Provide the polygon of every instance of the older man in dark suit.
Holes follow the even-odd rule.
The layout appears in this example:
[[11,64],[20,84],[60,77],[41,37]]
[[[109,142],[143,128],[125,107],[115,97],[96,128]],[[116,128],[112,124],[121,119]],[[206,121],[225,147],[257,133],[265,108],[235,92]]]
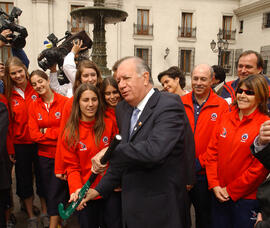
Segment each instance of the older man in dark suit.
[[[187,197],[186,185],[191,183],[190,177],[194,174],[194,153],[188,154],[187,146],[194,147],[194,142],[191,138],[191,145],[184,145],[186,140],[186,133],[191,131],[184,109],[184,107],[178,95],[166,93],[162,93],[154,89],[149,67],[140,58],[134,57],[126,57],[120,61],[116,78],[121,93],[124,100],[118,104],[116,111],[116,115],[120,133],[123,139],[113,154],[108,171],[99,184],[95,189],[90,189],[86,198],[81,204],[81,207],[88,200],[100,195],[106,197],[116,187],[121,185],[122,189],[122,199],[123,219],[124,227],[133,228],[185,228],[189,226],[186,224],[187,202]],[[99,168],[98,159],[93,160],[93,167]]]

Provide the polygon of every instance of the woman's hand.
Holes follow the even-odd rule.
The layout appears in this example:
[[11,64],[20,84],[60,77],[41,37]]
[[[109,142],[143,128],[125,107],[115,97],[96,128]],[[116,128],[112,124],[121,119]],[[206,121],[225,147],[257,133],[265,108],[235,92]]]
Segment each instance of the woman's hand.
[[62,180],[67,180],[67,175],[65,174],[55,174],[56,177]]
[[95,199],[98,195],[99,197],[99,193],[94,189],[90,188],[87,193],[85,197],[81,202],[77,208],[77,210],[80,210],[85,209],[83,208],[87,206],[87,202],[90,200],[91,200]]
[[74,202],[78,200],[78,196],[81,189],[80,187],[79,189],[78,189],[73,193],[70,195],[70,198],[68,202],[70,202],[68,203]]
[[10,154],[9,157],[10,161],[14,164],[16,163],[15,156],[15,154]]
[[45,134],[47,129],[48,128],[40,128],[40,132],[43,134]]
[[107,147],[103,149],[98,153],[91,159],[92,163],[92,166],[91,171],[96,174],[97,174],[101,173],[105,171],[107,167],[107,164],[103,165],[100,162],[100,160],[104,155],[108,148],[109,147]]
[[217,199],[221,202],[225,202],[229,200],[230,198],[228,193],[226,189],[226,187],[222,188],[219,186],[217,186],[213,188],[213,191]]

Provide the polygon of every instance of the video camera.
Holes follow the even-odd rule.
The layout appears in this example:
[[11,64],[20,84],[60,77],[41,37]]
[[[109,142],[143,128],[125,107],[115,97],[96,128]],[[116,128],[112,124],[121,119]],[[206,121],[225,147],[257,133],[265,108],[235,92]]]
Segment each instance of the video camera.
[[13,7],[12,11],[11,12],[9,16],[6,12],[5,13],[1,7],[0,10],[0,34],[3,30],[10,29],[12,32],[13,33],[7,36],[12,39],[9,40],[2,36],[0,36],[0,39],[6,43],[10,43],[12,47],[16,48],[17,49],[21,49],[25,46],[26,42],[25,38],[28,36],[28,33],[25,27],[23,27],[15,23],[15,19],[17,19],[19,15],[20,16],[22,12],[23,11],[16,7]]
[[[63,64],[64,58],[71,50],[73,46],[73,40],[82,40],[83,42],[83,46],[81,47],[88,47],[83,51],[90,49],[92,46],[92,41],[85,31],[82,31],[73,35],[69,32],[67,30],[64,37],[59,40],[58,39],[53,33],[48,36],[47,39],[52,43],[52,47],[44,50],[41,52],[37,60],[38,60],[38,65],[45,71],[51,67],[55,64],[58,64],[58,67],[61,68]],[[57,45],[58,43],[63,40],[64,40],[58,47]]]

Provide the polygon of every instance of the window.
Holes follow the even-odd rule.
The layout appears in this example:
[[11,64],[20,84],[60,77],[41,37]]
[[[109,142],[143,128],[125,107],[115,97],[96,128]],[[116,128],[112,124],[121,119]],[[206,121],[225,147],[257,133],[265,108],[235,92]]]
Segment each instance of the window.
[[192,35],[192,13],[182,13],[182,22],[181,33],[181,37],[191,37]]
[[239,26],[239,33],[243,33],[243,20],[241,20]]
[[264,60],[263,69],[263,74],[267,74],[267,72],[268,60]]
[[179,63],[180,69],[184,72],[190,74],[194,66],[194,55],[195,49],[193,48],[180,48],[179,51]]
[[137,12],[137,34],[140,35],[149,35],[149,10],[142,9],[138,9]]
[[[0,58],[3,63],[7,61],[6,60],[10,57],[11,57],[11,48],[9,46],[5,46],[0,48]],[[9,14],[10,14],[11,11],[13,7],[13,3],[8,3],[0,2],[0,6],[3,10],[5,12]]]
[[264,13],[263,16],[263,28],[270,28],[270,12],[266,12],[268,13]]
[[270,45],[266,45],[268,46],[262,46],[260,52],[261,55],[264,61],[263,64],[264,62],[263,67],[263,74],[269,76],[270,74],[270,63],[269,65],[270,61]]
[[[76,33],[81,31],[84,30],[85,30],[86,24],[83,22],[78,22],[80,21],[73,19],[71,16],[71,29],[70,29],[72,33]],[[71,5],[71,11],[72,11],[78,8],[83,7],[82,5]]]
[[223,16],[223,39],[230,40],[232,37],[232,16]]
[[227,51],[222,51],[221,54],[221,65],[225,70],[228,75],[232,75],[233,69],[233,54],[234,54],[233,50],[229,50]]
[[152,67],[152,48],[149,46],[135,46],[134,51],[135,52],[134,55],[141,58],[147,63],[150,68]]

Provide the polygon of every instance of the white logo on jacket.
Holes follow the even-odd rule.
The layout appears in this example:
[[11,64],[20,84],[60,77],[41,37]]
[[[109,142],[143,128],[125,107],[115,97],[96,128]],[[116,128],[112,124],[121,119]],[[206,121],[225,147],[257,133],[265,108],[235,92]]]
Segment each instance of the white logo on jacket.
[[56,119],[60,119],[61,117],[61,113],[60,112],[56,112],[55,115]]
[[105,146],[107,146],[109,143],[108,137],[106,136],[104,136],[102,140]]
[[36,95],[32,95],[31,97],[34,102],[37,98],[37,96]]
[[216,114],[218,113],[212,113],[211,116],[211,121],[216,121],[218,115]]
[[246,142],[248,138],[248,134],[246,133],[242,135],[241,138],[241,142]]
[[221,134],[220,135],[221,137],[226,138],[227,133],[226,128],[223,128],[223,130]]
[[42,120],[42,116],[39,112],[38,115],[38,120]]
[[86,145],[82,142],[81,141],[79,142],[80,146],[80,151],[86,151],[87,149]]

